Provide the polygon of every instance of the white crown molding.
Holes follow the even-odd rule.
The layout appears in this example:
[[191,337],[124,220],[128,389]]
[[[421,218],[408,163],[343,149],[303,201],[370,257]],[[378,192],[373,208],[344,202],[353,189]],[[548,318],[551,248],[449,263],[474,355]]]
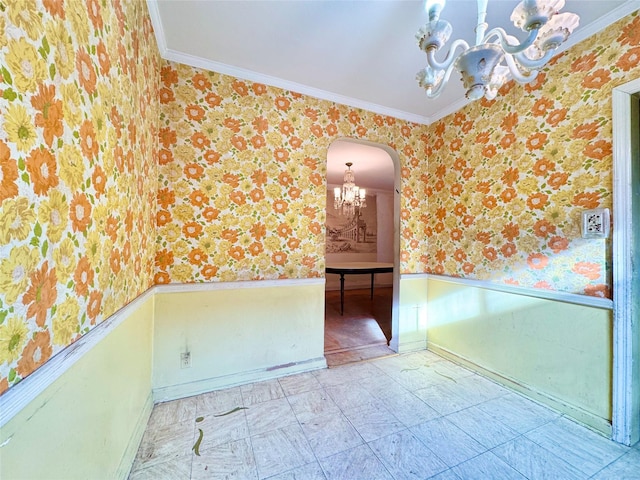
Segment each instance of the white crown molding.
[[158,48],[160,55],[164,57],[164,53],[167,51],[166,40],[164,30],[160,14],[157,0],[147,0],[147,5],[155,36]]
[[164,59],[215,72],[245,80],[260,83],[320,99],[369,111],[419,124],[428,125],[429,118],[394,109],[327,91],[279,78],[217,62],[169,49],[165,49],[161,54]]
[[8,390],[0,396],[0,428],[7,424],[10,420],[49,387],[87,353],[102,341],[109,334],[148,300],[152,299],[154,294],[154,286],[139,296],[88,332],[75,342],[55,355],[34,372]]

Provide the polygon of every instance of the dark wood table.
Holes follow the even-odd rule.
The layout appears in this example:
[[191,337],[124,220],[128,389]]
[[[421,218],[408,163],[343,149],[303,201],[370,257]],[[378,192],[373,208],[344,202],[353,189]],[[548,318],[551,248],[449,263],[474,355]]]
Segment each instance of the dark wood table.
[[326,264],[325,273],[340,274],[341,311],[341,315],[343,315],[344,297],[344,276],[350,274],[371,274],[371,298],[373,298],[374,288],[374,277],[376,273],[389,273],[393,272],[393,263],[375,262],[345,262],[343,263],[336,263]]

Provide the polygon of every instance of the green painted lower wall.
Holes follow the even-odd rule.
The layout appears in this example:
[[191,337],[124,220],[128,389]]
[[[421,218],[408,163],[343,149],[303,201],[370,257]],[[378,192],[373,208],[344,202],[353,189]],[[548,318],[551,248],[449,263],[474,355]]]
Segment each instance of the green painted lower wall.
[[[159,289],[155,296],[155,317],[153,375],[154,398],[157,402],[196,394],[227,386],[280,376],[290,373],[326,367],[324,356],[324,280],[307,282],[269,282],[238,282],[235,287],[227,285],[217,289],[166,292]],[[189,351],[191,358],[191,368],[181,368],[181,355]]]
[[[127,476],[153,405],[151,395],[151,373],[153,314],[153,298],[146,295],[119,324],[3,427],[0,434],[0,478],[9,480],[60,479],[123,479]],[[99,334],[99,326],[88,335]]]
[[397,326],[394,325],[392,342],[391,347],[399,353],[405,353],[414,351],[427,349],[427,300],[426,296],[428,279],[424,276],[420,275],[401,275],[399,283],[398,314]]
[[608,434],[611,420],[612,315],[610,310],[549,300],[455,284],[430,278],[427,287],[428,313],[428,348],[459,360],[517,389],[566,413],[579,421]]

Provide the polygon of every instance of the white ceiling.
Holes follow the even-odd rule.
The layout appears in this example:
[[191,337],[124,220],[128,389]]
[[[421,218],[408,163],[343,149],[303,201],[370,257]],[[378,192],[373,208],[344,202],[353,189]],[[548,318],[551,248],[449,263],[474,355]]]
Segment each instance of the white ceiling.
[[[421,0],[314,0],[147,0],[160,52],[163,58],[265,84],[423,124],[429,124],[461,108],[467,103],[461,83],[455,71],[439,98],[429,100],[415,81],[415,73],[424,67],[424,53],[416,46],[415,33],[428,19]],[[580,26],[563,46],[567,48],[640,8],[640,0],[567,0],[563,11],[580,14]],[[473,44],[477,10],[475,0],[449,0],[441,15],[453,25],[452,39],[462,38]],[[524,37],[509,21],[511,12],[518,2],[514,0],[489,0],[487,19],[490,27],[502,26],[509,34]],[[329,158],[328,180],[342,175],[346,158]],[[363,183],[367,175],[355,164],[357,183]],[[392,176],[384,189],[391,189],[394,181]]]

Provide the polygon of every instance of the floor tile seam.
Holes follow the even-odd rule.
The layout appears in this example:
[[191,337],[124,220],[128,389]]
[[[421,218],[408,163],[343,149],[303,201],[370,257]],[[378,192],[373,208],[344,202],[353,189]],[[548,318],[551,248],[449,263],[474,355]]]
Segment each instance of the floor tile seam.
[[[578,467],[560,457],[559,456],[530,439],[526,435],[522,434],[519,436],[502,443],[491,448],[490,451],[508,465],[526,478],[530,478],[526,474],[517,469],[515,465],[511,464],[508,460],[503,458],[493,451],[499,448],[504,446],[509,443],[514,442],[519,439],[525,439],[530,441],[535,444],[542,449],[553,456],[554,458],[567,466],[576,473],[582,474],[586,476],[585,478],[589,478],[593,476],[588,473],[583,471]],[[527,456],[531,456],[530,452]]]
[[[553,451],[529,437],[525,434],[521,435],[544,450],[548,453],[552,455],[571,467],[576,470],[590,478],[594,476],[599,472],[619,460],[627,454],[629,453],[628,451],[617,457],[606,465],[598,470],[594,473],[587,472],[582,469],[580,465],[575,465],[569,461],[565,460]],[[561,445],[557,446],[570,454],[572,452],[568,450]]]

